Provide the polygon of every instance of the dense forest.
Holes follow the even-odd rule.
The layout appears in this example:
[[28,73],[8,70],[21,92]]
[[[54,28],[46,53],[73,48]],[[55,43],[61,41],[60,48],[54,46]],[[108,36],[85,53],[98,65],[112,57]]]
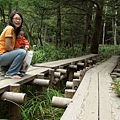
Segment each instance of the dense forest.
[[[120,55],[120,19],[119,21],[120,13],[120,0],[0,0],[0,34],[4,28],[7,24],[9,15],[12,11],[17,11],[21,13],[24,19],[23,24],[23,28],[25,32],[25,38],[29,41],[30,45],[30,49],[34,50],[34,52],[31,64],[46,62],[60,59],[64,59],[72,57],[77,57],[82,55],[91,53],[96,54],[100,54],[96,62],[100,62],[113,55]],[[21,116],[22,120],[59,120],[62,115],[64,111],[63,109],[53,108],[51,102],[53,96],[63,96],[65,87],[61,89],[57,85],[53,86],[53,89],[45,88],[42,95],[36,97],[36,89],[34,85],[34,87],[23,85],[20,90],[28,94],[28,102],[24,105],[20,105],[21,112]],[[2,105],[0,102],[0,118],[9,118],[8,107],[5,101],[2,101]],[[117,79],[114,84],[116,85],[114,89],[120,96],[120,91],[119,89],[120,83]]]
[[120,1],[116,0],[71,0],[73,1],[67,0],[15,0],[0,0],[0,23],[1,27],[0,28],[0,32],[2,32],[3,28],[6,26],[8,19],[9,14],[13,11],[18,11],[23,15],[24,19],[23,29],[25,30],[26,37],[29,41],[31,45],[44,46],[44,43],[52,43],[56,45],[56,47],[59,47],[64,46],[65,48],[69,47],[74,48],[75,43],[76,44],[82,44],[81,48],[82,52],[86,52],[86,47],[90,45],[90,52],[93,53],[98,53],[99,44],[111,44],[116,46],[116,45],[120,44],[120,21],[119,23],[120,10],[119,5],[120,7]]

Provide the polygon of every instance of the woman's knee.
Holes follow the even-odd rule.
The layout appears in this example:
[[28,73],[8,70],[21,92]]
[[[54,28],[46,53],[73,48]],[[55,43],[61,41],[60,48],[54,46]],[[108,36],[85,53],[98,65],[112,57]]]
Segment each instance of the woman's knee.
[[23,49],[19,49],[19,51],[22,56],[26,56],[26,51]]

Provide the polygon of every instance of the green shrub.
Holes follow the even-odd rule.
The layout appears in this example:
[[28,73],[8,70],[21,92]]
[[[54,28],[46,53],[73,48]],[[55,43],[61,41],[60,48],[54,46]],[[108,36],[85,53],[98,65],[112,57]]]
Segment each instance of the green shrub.
[[52,89],[45,89],[45,90],[41,96],[36,96],[31,93],[32,94],[31,97],[24,106],[21,106],[21,110],[22,120],[59,120],[62,115],[64,111],[63,109],[53,108],[51,104],[52,100],[51,102],[53,96],[61,96],[63,95],[59,92],[61,91],[57,91]]
[[116,77],[112,83],[112,88],[119,97],[120,95],[120,77],[117,78]]

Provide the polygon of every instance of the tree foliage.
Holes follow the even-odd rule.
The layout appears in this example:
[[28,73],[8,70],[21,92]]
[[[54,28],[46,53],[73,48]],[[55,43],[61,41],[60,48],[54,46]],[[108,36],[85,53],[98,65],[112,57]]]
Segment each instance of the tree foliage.
[[[119,18],[120,14],[120,10],[119,5],[120,5],[120,1],[116,0],[78,0],[71,0],[73,1],[67,0],[19,0],[0,0],[0,22],[1,26],[0,31],[1,32],[7,23],[10,12],[16,10],[23,14],[24,20],[23,28],[25,29],[26,38],[28,39],[31,45],[44,46],[44,42],[52,43],[59,47],[61,46],[68,47],[72,47],[74,50],[74,44],[83,44],[82,49],[84,53],[86,50],[86,46],[90,45],[91,47],[90,49],[91,53],[98,53],[98,50],[99,44],[102,44],[103,30],[103,25],[105,25],[104,38],[104,43],[107,44],[113,44],[115,40],[118,45],[119,43],[120,33],[119,24],[120,26]],[[102,3],[103,1],[102,6],[101,5],[101,1]],[[117,23],[116,27],[115,23]],[[116,13],[117,10],[117,15]]]

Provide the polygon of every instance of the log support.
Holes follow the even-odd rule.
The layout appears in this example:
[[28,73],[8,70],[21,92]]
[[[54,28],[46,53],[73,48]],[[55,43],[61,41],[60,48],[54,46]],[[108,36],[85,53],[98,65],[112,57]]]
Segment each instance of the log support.
[[49,85],[50,80],[46,79],[35,79],[29,83],[31,83],[31,84],[40,86],[41,87],[48,87]]
[[70,105],[68,104],[72,102],[72,99],[59,97],[53,96],[52,101],[52,105],[53,107],[62,108],[64,109],[68,107],[66,106]]
[[66,84],[66,88],[72,89],[73,83],[72,81],[67,81]]
[[8,101],[14,103],[21,104],[25,104],[27,99],[27,95],[24,93],[8,92],[4,92],[1,96],[0,99],[6,101]]
[[73,95],[74,97],[75,91],[76,90],[70,89],[65,89],[65,93],[64,97],[67,98],[71,98],[72,100]]
[[58,82],[59,82],[64,79],[67,78],[67,75],[61,75],[60,78],[55,78],[53,83],[56,84]]
[[65,69],[59,69],[61,68],[55,70],[58,72],[61,72],[61,74],[67,74],[67,70]]
[[9,120],[20,120],[21,118],[20,113],[20,109],[19,104],[25,104],[27,100],[27,95],[24,93],[19,93],[20,91],[20,84],[11,84],[10,87],[10,91],[8,92],[4,92],[0,97],[1,100],[8,101],[9,103],[9,117],[10,115]]
[[77,69],[77,65],[69,65],[68,70],[68,80],[71,81],[73,80],[74,74],[74,73]]
[[84,76],[85,72],[84,70],[83,70],[79,70],[81,71],[74,72],[74,78],[76,79],[80,79],[81,81]]

